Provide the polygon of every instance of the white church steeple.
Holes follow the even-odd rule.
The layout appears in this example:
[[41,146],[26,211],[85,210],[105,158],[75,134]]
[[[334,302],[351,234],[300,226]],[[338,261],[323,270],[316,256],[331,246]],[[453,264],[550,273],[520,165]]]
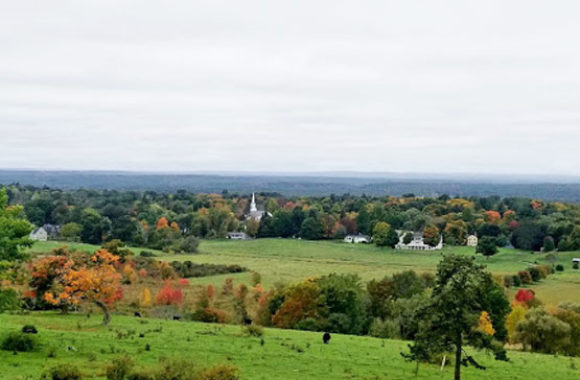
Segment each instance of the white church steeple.
[[255,198],[255,194],[253,191],[250,207],[250,213],[256,212],[258,211],[257,208]]

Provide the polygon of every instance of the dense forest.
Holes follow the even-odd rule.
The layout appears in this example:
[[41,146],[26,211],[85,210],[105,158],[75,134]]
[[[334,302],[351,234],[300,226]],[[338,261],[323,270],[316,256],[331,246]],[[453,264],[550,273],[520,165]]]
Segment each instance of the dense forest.
[[23,204],[26,216],[36,227],[47,224],[59,226],[58,234],[52,238],[98,244],[115,239],[131,244],[176,251],[195,251],[198,238],[225,238],[228,232],[241,231],[252,237],[275,237],[317,240],[324,239],[340,239],[349,234],[364,234],[374,236],[376,245],[393,246],[399,241],[394,231],[422,232],[426,242],[437,244],[440,238],[448,245],[465,245],[468,235],[478,235],[483,250],[492,254],[496,246],[512,246],[527,250],[557,250],[566,251],[580,249],[580,205],[557,202],[549,202],[519,197],[500,198],[499,196],[455,198],[444,195],[433,198],[406,194],[400,197],[388,196],[382,197],[343,195],[332,195],[324,197],[286,197],[273,193],[256,193],[258,208],[266,212],[260,221],[249,217],[250,195],[224,192],[220,194],[191,193],[183,190],[174,193],[98,190],[63,190],[14,185],[7,187],[10,204]]

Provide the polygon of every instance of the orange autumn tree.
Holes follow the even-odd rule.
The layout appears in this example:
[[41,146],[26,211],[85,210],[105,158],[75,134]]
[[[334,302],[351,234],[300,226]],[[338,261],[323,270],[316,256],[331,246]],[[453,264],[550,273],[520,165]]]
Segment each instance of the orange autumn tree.
[[76,268],[73,264],[61,272],[58,283],[61,285],[44,293],[44,299],[48,302],[55,305],[67,304],[76,306],[82,303],[92,303],[99,307],[103,312],[103,324],[108,325],[111,319],[109,308],[115,302],[122,298],[121,275],[117,272],[116,267],[120,258],[103,249],[94,253],[88,263]]
[[156,226],[156,230],[160,230],[166,228],[170,227],[169,226],[168,220],[164,217],[161,217],[157,222]]
[[495,224],[499,222],[501,218],[501,214],[499,212],[491,210],[487,211],[485,211],[485,215],[486,221],[488,221],[490,223]]

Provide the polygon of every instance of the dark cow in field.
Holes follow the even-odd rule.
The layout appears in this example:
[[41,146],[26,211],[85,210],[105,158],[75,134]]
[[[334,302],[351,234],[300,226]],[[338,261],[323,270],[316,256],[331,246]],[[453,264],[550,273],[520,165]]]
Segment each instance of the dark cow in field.
[[142,318],[142,314],[139,312],[135,312],[134,315],[135,317]]
[[181,316],[173,316],[173,320],[176,321],[177,321],[181,320]]
[[329,333],[325,332],[323,335],[323,342],[324,344],[328,344],[331,339],[331,335]]

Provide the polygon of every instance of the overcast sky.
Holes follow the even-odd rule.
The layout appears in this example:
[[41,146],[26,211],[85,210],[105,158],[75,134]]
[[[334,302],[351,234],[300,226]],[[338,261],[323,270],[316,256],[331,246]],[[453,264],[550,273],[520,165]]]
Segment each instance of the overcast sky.
[[566,1],[336,1],[104,1],[19,1],[0,0],[0,168],[77,169],[171,171],[360,171],[580,174],[580,1]]

